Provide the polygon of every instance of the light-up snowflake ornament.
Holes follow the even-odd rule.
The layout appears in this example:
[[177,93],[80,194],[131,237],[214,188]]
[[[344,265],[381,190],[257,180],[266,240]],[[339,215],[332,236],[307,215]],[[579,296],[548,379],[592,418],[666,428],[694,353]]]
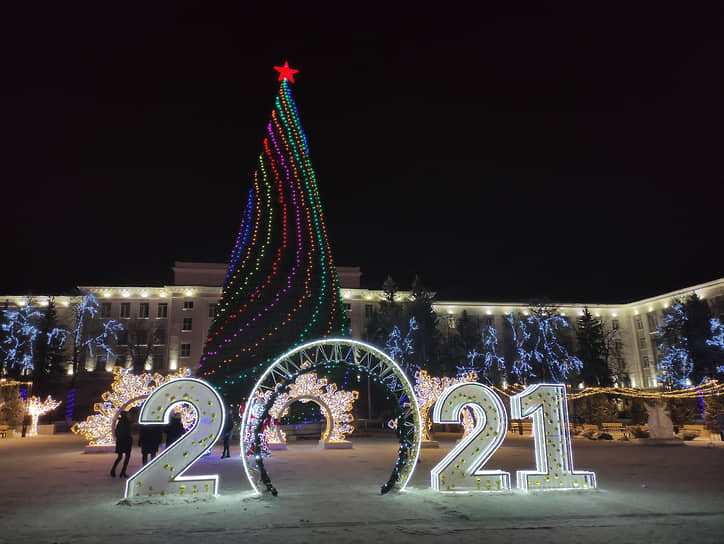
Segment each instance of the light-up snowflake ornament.
[[329,384],[327,378],[319,378],[315,372],[308,372],[297,377],[295,381],[291,384],[288,392],[279,395],[269,411],[270,421],[265,433],[269,444],[282,444],[286,442],[286,435],[279,425],[279,420],[287,414],[290,406],[297,401],[304,403],[313,402],[319,405],[326,418],[326,427],[321,436],[321,442],[334,443],[345,442],[346,435],[353,433],[354,427],[350,424],[353,420],[352,411],[359,394],[357,391],[340,390],[335,383]]
[[114,433],[114,425],[120,412],[142,404],[149,395],[157,388],[165,383],[177,379],[190,376],[190,369],[181,367],[178,372],[164,376],[158,373],[153,374],[147,373],[139,375],[132,374],[130,369],[119,367],[114,367],[114,380],[111,386],[111,391],[104,392],[102,396],[103,402],[94,404],[95,414],[88,417],[85,422],[76,423],[71,429],[74,433],[83,435],[89,442],[89,446],[109,446],[115,444]]
[[[420,411],[422,418],[422,425],[423,441],[432,441],[430,433],[432,427],[431,410],[444,390],[451,386],[466,382],[476,382],[478,377],[476,372],[470,371],[453,378],[447,377],[436,377],[430,376],[425,370],[421,370],[415,373],[415,384],[414,389],[420,407]],[[465,435],[475,426],[474,417],[466,410],[462,410]]]

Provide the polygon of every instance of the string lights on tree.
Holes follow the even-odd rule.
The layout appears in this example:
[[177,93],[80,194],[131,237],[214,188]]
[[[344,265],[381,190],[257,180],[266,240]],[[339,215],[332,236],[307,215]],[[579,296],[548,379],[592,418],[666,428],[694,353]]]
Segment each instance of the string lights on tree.
[[27,400],[27,412],[31,417],[31,425],[28,431],[28,436],[38,436],[38,423],[39,417],[57,408],[61,403],[61,401],[57,401],[48,396],[43,402],[39,397],[33,396]]
[[230,404],[245,401],[255,382],[273,360],[288,349],[313,339],[348,335],[349,328],[326,230],[316,176],[310,161],[308,144],[290,88],[298,71],[286,64],[278,68],[280,86],[262,144],[262,151],[253,174],[249,196],[214,319],[211,325],[197,374],[214,385]]
[[17,367],[20,375],[30,374],[34,369],[34,346],[40,333],[35,323],[43,315],[37,311],[33,311],[29,303],[14,311],[4,310],[2,313],[4,318],[1,326],[4,338],[0,346],[2,354],[2,367],[0,371]]

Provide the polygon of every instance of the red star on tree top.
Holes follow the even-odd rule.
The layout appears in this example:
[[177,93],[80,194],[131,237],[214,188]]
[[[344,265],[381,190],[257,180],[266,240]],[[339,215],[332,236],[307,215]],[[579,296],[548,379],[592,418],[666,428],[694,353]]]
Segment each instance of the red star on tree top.
[[285,61],[284,66],[280,67],[276,66],[273,68],[279,72],[279,81],[283,81],[285,79],[289,79],[290,83],[294,83],[294,74],[298,73],[300,70],[290,68],[287,61]]

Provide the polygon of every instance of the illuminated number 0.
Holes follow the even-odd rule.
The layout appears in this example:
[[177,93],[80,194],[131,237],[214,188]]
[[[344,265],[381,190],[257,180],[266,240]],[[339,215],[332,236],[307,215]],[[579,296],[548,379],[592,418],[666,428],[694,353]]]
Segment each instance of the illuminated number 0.
[[460,423],[461,412],[463,408],[471,409],[475,415],[475,428],[459,442],[438,465],[431,470],[431,485],[435,490],[445,492],[485,492],[508,491],[510,487],[510,473],[499,470],[478,470],[487,462],[503,441],[507,430],[507,416],[505,408],[499,396],[487,386],[477,383],[468,382],[453,386],[445,390],[436,402],[433,412],[433,422],[438,423]]
[[537,384],[528,387],[520,393],[510,398],[512,419],[533,418],[533,431],[536,460],[536,470],[516,471],[517,488],[525,490],[532,489],[587,489],[596,487],[595,473],[587,471],[574,471],[573,464],[565,386],[558,384]]
[[133,497],[174,494],[185,495],[216,495],[218,491],[218,475],[183,476],[184,472],[213,445],[223,427],[225,416],[222,401],[217,392],[203,381],[191,378],[182,378],[167,383],[154,390],[142,406],[139,417],[139,423],[160,425],[169,423],[173,407],[178,404],[187,403],[193,406],[197,415],[195,424],[191,429],[154,459],[129,478],[126,484],[125,498]]

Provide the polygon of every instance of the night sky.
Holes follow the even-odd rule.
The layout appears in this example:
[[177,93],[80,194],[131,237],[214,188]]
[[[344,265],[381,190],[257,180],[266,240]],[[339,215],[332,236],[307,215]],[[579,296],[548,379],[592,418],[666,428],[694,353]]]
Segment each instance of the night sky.
[[520,301],[536,297],[591,302],[617,302],[646,297],[722,277],[722,68],[721,7],[714,2],[642,3],[505,4],[465,9],[444,3],[394,8],[391,4],[337,3],[333,11],[306,11],[304,4],[264,11],[248,2],[207,2],[202,9],[183,2],[51,3],[29,6],[22,2],[3,13],[0,168],[2,173],[2,268],[0,294],[62,292],[78,285],[169,284],[173,260],[227,262],[278,85],[273,67],[287,61],[300,71],[292,88],[310,145],[335,260],[340,265],[362,267],[364,287],[378,288],[388,273],[404,288],[416,273],[443,298]]

